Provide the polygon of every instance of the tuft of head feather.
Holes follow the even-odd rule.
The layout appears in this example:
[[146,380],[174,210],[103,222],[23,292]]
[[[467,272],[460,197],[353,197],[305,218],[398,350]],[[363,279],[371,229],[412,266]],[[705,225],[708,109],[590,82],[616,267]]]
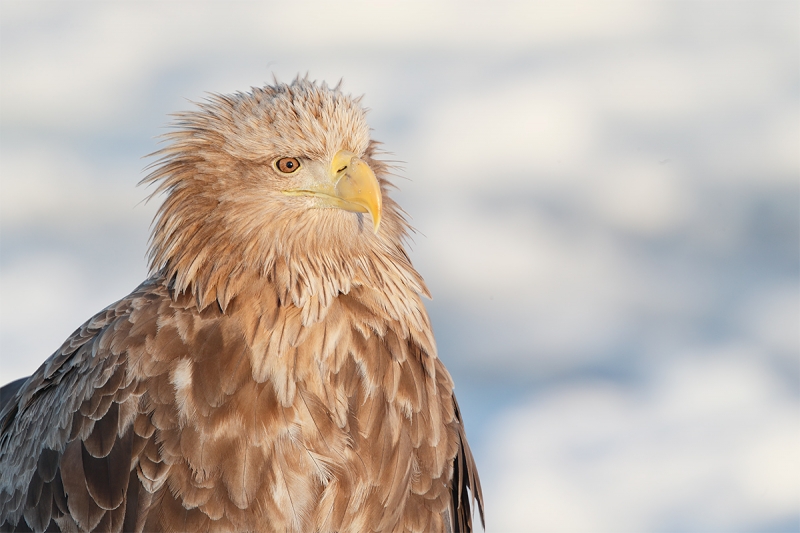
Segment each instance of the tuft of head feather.
[[[429,296],[421,276],[413,268],[402,244],[410,228],[397,204],[388,196],[388,165],[375,158],[378,143],[370,139],[365,113],[358,100],[326,85],[298,78],[289,84],[276,84],[230,95],[212,95],[195,110],[176,115],[175,130],[163,136],[169,144],[154,154],[158,158],[142,183],[157,185],[151,196],[165,195],[154,221],[149,249],[150,273],[161,275],[176,295],[190,290],[201,309],[216,301],[223,312],[232,299],[260,277],[275,282],[280,298],[303,308],[313,299],[324,306],[339,293],[348,293],[353,287],[366,285],[377,287],[400,284],[419,294]],[[281,184],[271,165],[277,157],[300,157],[328,162],[340,149],[350,151],[368,163],[378,178],[384,200],[384,211],[380,231],[374,235],[361,214],[335,209],[313,209],[281,193]]]

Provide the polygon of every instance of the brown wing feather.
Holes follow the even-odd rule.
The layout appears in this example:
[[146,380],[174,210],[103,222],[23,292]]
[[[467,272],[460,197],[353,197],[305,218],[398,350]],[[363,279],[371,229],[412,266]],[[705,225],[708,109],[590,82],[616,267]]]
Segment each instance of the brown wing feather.
[[[128,347],[135,347],[140,340],[130,334],[132,314],[152,297],[153,283],[146,283],[129,297],[114,304],[85,323],[30,378],[19,384],[0,412],[0,470],[3,474],[0,484],[0,523],[7,529],[31,529],[39,532],[56,526],[86,530],[119,531],[127,515],[125,499],[131,489],[132,449],[134,433],[131,428],[141,395],[127,370]],[[125,336],[126,342],[120,343],[112,337]]]
[[458,453],[453,461],[453,473],[451,481],[451,523],[453,527],[453,533],[469,532],[473,531],[472,516],[472,510],[477,503],[482,528],[485,530],[485,526],[482,491],[476,465],[467,441],[459,407],[454,395],[453,397],[456,419],[458,423],[458,430],[459,446]]

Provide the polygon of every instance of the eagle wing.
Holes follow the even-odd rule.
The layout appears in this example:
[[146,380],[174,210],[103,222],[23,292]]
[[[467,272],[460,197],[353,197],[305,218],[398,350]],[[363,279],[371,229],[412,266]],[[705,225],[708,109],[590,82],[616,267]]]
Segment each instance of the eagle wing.
[[148,303],[161,298],[157,287],[147,282],[128,297],[108,307],[83,324],[35,373],[22,383],[14,382],[5,394],[12,393],[0,410],[0,470],[3,474],[0,484],[0,516],[4,519],[3,530],[26,530],[25,524],[35,531],[43,531],[56,525],[60,528],[107,531],[136,529],[140,483],[135,472],[136,460],[153,431],[147,420],[136,421],[142,388],[128,373],[128,352],[144,345],[147,331],[157,327]]
[[455,418],[458,424],[458,451],[453,463],[453,474],[451,480],[451,507],[450,525],[452,533],[474,531],[472,520],[473,513],[472,509],[476,505],[479,512],[482,527],[485,528],[482,491],[476,465],[466,437],[465,430],[456,398],[453,396],[455,411]]

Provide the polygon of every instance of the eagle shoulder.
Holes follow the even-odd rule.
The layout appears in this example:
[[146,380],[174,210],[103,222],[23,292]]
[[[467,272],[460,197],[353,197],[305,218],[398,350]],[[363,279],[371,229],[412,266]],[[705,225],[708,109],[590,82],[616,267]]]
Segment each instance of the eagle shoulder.
[[[0,409],[0,470],[3,474],[0,484],[0,523],[5,528],[23,528],[23,520],[33,531],[43,531],[55,523],[69,527],[68,522],[81,529],[119,530],[126,517],[125,497],[133,480],[130,475],[134,447],[142,440],[133,429],[143,389],[128,371],[128,355],[143,346],[149,329],[156,328],[153,304],[165,299],[165,291],[156,283],[148,280],[128,296],[104,309],[81,326],[34,373],[20,384]],[[129,508],[127,513],[130,520],[136,511]]]

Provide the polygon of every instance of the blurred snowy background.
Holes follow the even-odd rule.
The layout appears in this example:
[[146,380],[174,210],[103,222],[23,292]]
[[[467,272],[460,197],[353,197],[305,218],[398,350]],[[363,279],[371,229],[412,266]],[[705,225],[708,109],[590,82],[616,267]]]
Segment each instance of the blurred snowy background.
[[800,531],[800,219],[800,14],[797,2],[472,3],[464,2],[209,3],[197,2],[1,2],[0,7],[0,376],[3,383],[30,373],[87,317],[133,289],[146,275],[144,253],[155,204],[140,204],[148,190],[135,187],[170,113],[189,108],[207,92],[230,92],[305,73],[365,96],[375,137],[404,164],[397,196],[417,228],[412,255],[435,296],[429,304],[442,356],[453,374],[484,484],[489,532]]

